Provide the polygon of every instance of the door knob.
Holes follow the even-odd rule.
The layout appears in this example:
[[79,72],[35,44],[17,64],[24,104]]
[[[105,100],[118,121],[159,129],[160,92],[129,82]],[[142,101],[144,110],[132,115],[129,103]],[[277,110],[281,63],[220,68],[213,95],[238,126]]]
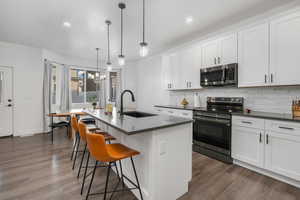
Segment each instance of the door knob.
[[9,104],[6,106],[11,107],[12,107],[12,104]]
[[8,99],[8,102],[12,102],[12,99]]

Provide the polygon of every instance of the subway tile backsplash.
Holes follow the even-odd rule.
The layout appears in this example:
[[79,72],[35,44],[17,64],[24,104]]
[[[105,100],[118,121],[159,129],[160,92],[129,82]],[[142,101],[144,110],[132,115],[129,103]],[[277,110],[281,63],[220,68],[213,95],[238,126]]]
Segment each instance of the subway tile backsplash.
[[292,112],[291,110],[292,100],[297,98],[300,99],[300,86],[294,86],[292,87],[273,87],[251,88],[209,88],[197,91],[174,91],[170,92],[169,100],[169,104],[174,105],[180,105],[181,100],[185,97],[189,102],[190,105],[194,105],[194,94],[198,93],[200,97],[201,106],[206,107],[206,97],[244,97],[245,100],[244,107],[252,110],[279,113],[286,113],[291,114]]

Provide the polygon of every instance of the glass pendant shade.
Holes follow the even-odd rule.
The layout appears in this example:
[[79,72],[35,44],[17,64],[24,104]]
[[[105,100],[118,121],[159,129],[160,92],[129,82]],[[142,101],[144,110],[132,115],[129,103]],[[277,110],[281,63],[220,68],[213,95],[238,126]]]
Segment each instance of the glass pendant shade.
[[148,49],[147,43],[140,43],[140,52],[139,52],[141,57],[143,57],[147,56],[149,52],[149,47]]
[[112,71],[112,66],[111,62],[108,62],[106,63],[107,71]]
[[118,58],[118,62],[120,66],[124,66],[125,64],[125,56],[121,55],[119,55]]

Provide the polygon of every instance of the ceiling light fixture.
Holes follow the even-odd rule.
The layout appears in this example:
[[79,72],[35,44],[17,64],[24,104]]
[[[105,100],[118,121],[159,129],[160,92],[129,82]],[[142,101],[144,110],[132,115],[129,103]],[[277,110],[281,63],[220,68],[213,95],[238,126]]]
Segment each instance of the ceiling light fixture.
[[147,56],[149,52],[148,45],[145,41],[145,0],[143,0],[143,40],[140,44],[140,52],[139,52],[141,57],[143,57]]
[[118,61],[120,66],[121,66],[125,65],[125,56],[123,54],[123,11],[126,7],[125,3],[119,3],[118,5],[120,9],[121,13],[121,44],[120,55],[118,57]]
[[71,23],[66,21],[66,22],[63,23],[63,26],[69,28],[71,27]]
[[191,24],[193,21],[193,17],[191,16],[189,16],[185,18],[186,25],[187,24]]
[[107,64],[107,70],[110,71],[112,70],[112,66],[110,65],[112,65],[110,57],[110,33],[109,29],[111,24],[111,21],[107,20],[105,22],[107,25],[107,39],[108,43],[107,43],[108,45],[107,52],[108,50],[107,55],[107,61],[106,66]]

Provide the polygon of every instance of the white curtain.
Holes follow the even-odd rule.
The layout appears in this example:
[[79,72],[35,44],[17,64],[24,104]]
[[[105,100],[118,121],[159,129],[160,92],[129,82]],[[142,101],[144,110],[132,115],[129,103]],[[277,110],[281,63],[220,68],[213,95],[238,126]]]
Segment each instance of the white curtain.
[[61,73],[60,80],[60,104],[59,109],[60,107],[60,112],[69,112],[71,108],[71,104],[70,99],[71,101],[70,94],[70,86],[69,88],[70,82],[70,70],[68,66],[66,66],[62,65],[60,68],[60,75]]
[[43,122],[44,132],[49,132],[50,130],[49,126],[50,122],[50,119],[48,115],[51,111],[51,90],[52,72],[52,65],[46,59],[44,62],[43,87]]

